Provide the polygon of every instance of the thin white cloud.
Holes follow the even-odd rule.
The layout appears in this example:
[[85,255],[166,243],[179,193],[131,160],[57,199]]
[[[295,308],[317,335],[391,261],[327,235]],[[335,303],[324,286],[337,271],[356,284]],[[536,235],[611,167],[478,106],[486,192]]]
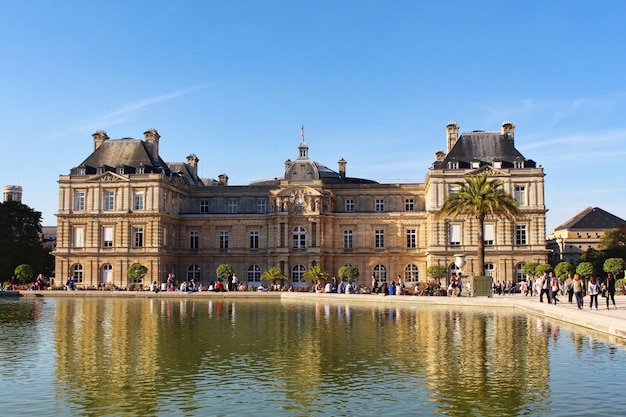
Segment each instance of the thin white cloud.
[[114,126],[126,122],[126,116],[144,108],[166,102],[206,87],[210,84],[207,83],[184,89],[180,89],[169,93],[143,99],[127,104],[111,112],[98,117],[87,123],[72,127],[63,131],[57,132],[50,135],[50,139],[54,139],[78,132],[91,131],[103,128],[101,126]]

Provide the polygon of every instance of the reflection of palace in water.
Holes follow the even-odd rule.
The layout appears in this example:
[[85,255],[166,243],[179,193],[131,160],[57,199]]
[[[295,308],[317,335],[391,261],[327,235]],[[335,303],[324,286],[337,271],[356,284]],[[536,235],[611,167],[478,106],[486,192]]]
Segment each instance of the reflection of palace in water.
[[170,299],[77,299],[57,301],[55,346],[58,396],[90,411],[102,407],[122,413],[127,404],[139,404],[143,413],[155,413],[163,396],[186,398],[191,408],[199,395],[207,395],[205,385],[208,380],[217,385],[231,383],[234,374],[245,386],[248,373],[264,374],[283,393],[285,399],[304,409],[312,407],[328,385],[375,383],[382,373],[394,373],[447,407],[475,409],[479,403],[486,413],[495,398],[507,398],[497,404],[499,409],[540,401],[547,390],[549,362],[547,350],[555,328],[529,316],[499,311],[457,311],[446,308],[402,308],[325,303],[225,301]]

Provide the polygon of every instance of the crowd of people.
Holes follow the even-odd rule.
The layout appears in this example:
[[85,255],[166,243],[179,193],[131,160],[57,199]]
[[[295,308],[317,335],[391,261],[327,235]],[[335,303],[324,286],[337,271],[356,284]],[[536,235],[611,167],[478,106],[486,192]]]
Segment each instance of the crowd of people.
[[526,281],[520,281],[520,292],[525,296],[539,295],[539,302],[544,302],[557,304],[562,302],[560,296],[567,297],[567,302],[572,305],[575,301],[578,309],[584,309],[585,297],[589,297],[589,308],[598,310],[599,306],[598,298],[600,296],[605,299],[607,311],[612,307],[616,310],[615,295],[617,289],[615,276],[610,271],[602,281],[599,277],[592,275],[587,281],[578,273],[572,274],[570,273],[566,279],[562,280],[555,276],[554,272],[550,271],[533,279],[529,277]]

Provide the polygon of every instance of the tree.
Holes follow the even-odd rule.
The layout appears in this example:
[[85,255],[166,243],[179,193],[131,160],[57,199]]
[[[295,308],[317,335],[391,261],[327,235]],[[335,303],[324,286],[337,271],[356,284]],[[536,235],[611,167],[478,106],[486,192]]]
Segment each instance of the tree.
[[340,279],[343,279],[349,282],[351,282],[355,281],[359,277],[359,273],[358,269],[354,266],[350,265],[345,265],[341,267],[340,266],[338,273]]
[[8,201],[0,204],[0,277],[11,277],[17,265],[24,264],[32,265],[33,271],[42,272],[48,274],[52,271],[44,271],[44,261],[48,252],[43,247],[41,240],[41,213],[17,201]]
[[614,274],[616,276],[624,272],[624,260],[621,258],[609,258],[604,262],[603,269],[605,272]]
[[587,278],[592,275],[595,275],[594,268],[593,264],[590,262],[581,262],[576,268],[576,273],[580,274],[582,277]]
[[487,217],[506,218],[513,221],[519,216],[520,212],[516,200],[502,189],[503,181],[496,179],[488,182],[488,172],[464,178],[465,183],[457,183],[459,190],[449,195],[444,202],[444,204],[435,217],[440,218],[451,216],[455,220],[459,215],[474,217],[477,221],[476,227],[478,243],[477,252],[477,260],[483,276],[485,261],[484,250],[485,246],[484,237],[484,222]]
[[626,224],[622,224],[619,228],[615,229],[610,229],[605,231],[599,243],[599,248],[603,250],[620,247],[626,246]]
[[148,268],[140,264],[137,263],[132,265],[128,268],[127,275],[131,282],[136,283],[140,282],[144,279],[142,278],[147,274]]
[[554,270],[550,264],[538,264],[535,269],[535,276],[541,276],[545,273],[552,271]]
[[216,269],[216,274],[219,279],[228,283],[234,272],[232,266],[229,264],[220,264]]
[[447,269],[445,266],[441,265],[431,265],[427,270],[427,275],[429,278],[437,280],[445,279],[447,275]]
[[17,280],[20,284],[25,284],[31,281],[34,274],[33,269],[30,265],[26,264],[21,264],[16,267],[14,271],[15,276]]
[[555,266],[554,271],[557,277],[560,278],[565,278],[571,273],[572,275],[575,271],[574,267],[571,263],[566,261],[562,261]]
[[281,280],[285,278],[285,276],[282,271],[282,270],[276,267],[272,267],[265,271],[264,271],[260,278],[263,280],[267,280],[267,281],[272,283],[276,283],[276,281]]
[[326,280],[329,276],[330,275],[319,267],[320,266],[315,265],[310,268],[303,274],[303,278],[306,280],[310,280],[314,283],[319,280],[321,281]]
[[594,272],[598,273],[602,270],[605,260],[607,259],[607,255],[604,251],[600,251],[591,247],[582,253],[581,258],[582,261],[592,263]]
[[539,264],[540,263],[532,262],[528,262],[530,263],[525,263],[522,268],[522,273],[528,277],[535,277],[536,271],[536,269]]

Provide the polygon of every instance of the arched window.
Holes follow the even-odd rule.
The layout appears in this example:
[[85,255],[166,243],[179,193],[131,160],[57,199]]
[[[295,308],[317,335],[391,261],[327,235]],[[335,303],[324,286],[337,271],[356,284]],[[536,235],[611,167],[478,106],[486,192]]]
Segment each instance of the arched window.
[[76,264],[72,267],[71,271],[72,277],[73,277],[75,282],[78,283],[82,283],[83,281],[83,268],[81,264]]
[[374,266],[373,273],[374,276],[379,283],[387,282],[388,281],[387,270],[386,266],[382,265],[383,264],[379,264]]
[[416,265],[412,264],[410,264],[406,266],[404,273],[405,277],[404,278],[405,282],[415,282],[419,281],[419,269]]
[[494,265],[491,263],[486,263],[484,266],[484,271],[485,275],[489,276],[494,277],[494,273],[495,269]]
[[306,271],[306,269],[303,265],[300,264],[296,265],[292,268],[291,279],[292,282],[295,283],[303,282],[303,278],[302,277]]
[[460,268],[453,262],[449,267],[449,276],[457,275],[460,272],[462,272]]
[[248,268],[247,273],[247,281],[250,282],[260,282],[261,272],[261,268],[257,265],[252,265]]
[[108,284],[113,282],[113,269],[112,265],[108,264],[106,264],[102,266],[101,271],[101,282],[104,284]]
[[292,248],[297,249],[305,249],[306,247],[306,230],[303,226],[298,226],[293,229],[292,234]]
[[186,276],[187,281],[191,281],[192,279],[197,282],[201,281],[200,280],[200,267],[194,264],[193,264],[189,266],[188,265]]

